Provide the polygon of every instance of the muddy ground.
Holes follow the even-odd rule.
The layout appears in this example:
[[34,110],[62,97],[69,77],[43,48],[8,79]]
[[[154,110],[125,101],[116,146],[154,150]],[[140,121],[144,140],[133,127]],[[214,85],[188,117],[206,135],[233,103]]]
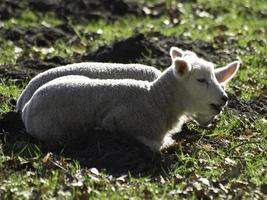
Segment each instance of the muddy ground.
[[[170,65],[169,50],[170,46],[175,46],[185,49],[194,51],[200,56],[215,63],[224,63],[236,59],[236,53],[228,49],[223,40],[216,40],[212,43],[191,39],[182,35],[179,37],[167,37],[155,32],[151,32],[145,34],[137,33],[131,37],[121,40],[114,41],[112,44],[99,47],[96,51],[87,50],[84,54],[76,54],[70,58],[65,58],[58,56],[50,57],[46,57],[42,60],[30,57],[24,54],[19,57],[16,65],[4,65],[0,66],[0,78],[13,80],[20,84],[28,80],[36,74],[44,70],[69,63],[86,61],[115,62],[127,63],[132,62],[139,62],[157,67],[159,69],[164,69]],[[109,172],[115,174],[130,171],[134,174],[143,173],[148,173],[152,174],[162,172],[162,168],[167,168],[174,162],[178,162],[175,157],[171,148],[160,154],[152,153],[148,148],[129,138],[123,137],[116,133],[98,132],[91,131],[89,137],[75,143],[64,146],[63,154],[68,157],[71,157],[79,161],[83,166],[90,167],[104,168]],[[87,22],[92,19],[104,18],[108,20],[116,20],[116,17],[127,14],[138,15],[152,14],[150,13],[145,13],[140,5],[126,3],[121,0],[117,0],[111,5],[107,0],[99,1],[87,1],[83,0],[75,1],[64,1],[64,6],[62,6],[62,0],[50,1],[35,1],[33,0],[25,1],[4,0],[0,2],[0,19],[6,19],[20,14],[24,8],[28,8],[35,11],[44,12],[54,12],[57,16],[67,21],[66,18],[71,17],[80,22]],[[71,26],[66,22],[61,25],[53,27],[47,27],[43,26],[26,28],[18,26],[14,28],[0,28],[0,37],[6,40],[12,41],[16,44],[26,47],[36,46],[43,47],[53,46],[57,40],[61,40],[69,44],[80,42]],[[10,145],[5,145],[4,147],[7,154],[13,151],[20,151],[27,144],[38,144],[44,152],[52,151],[57,155],[62,146],[55,149],[39,142],[27,135],[19,114],[15,112],[4,113],[0,113],[0,138]],[[230,98],[229,105],[226,111],[234,115],[239,118],[246,117],[252,123],[258,115],[266,115],[267,96],[260,96],[249,101],[246,101],[230,93]],[[201,137],[201,133],[184,125],[182,133],[177,133],[174,137],[178,143],[182,141],[184,146],[190,151],[190,144]],[[9,99],[1,94],[0,101],[7,102],[14,107],[16,103],[16,99]],[[159,6],[151,9],[154,16],[159,16],[162,8]],[[94,39],[100,36],[96,33],[87,33],[88,39]],[[80,7],[86,7],[86,13],[80,13]],[[254,51],[249,48],[248,51]]]
[[93,20],[100,19],[113,20],[120,16],[128,14],[137,15],[143,15],[145,14],[142,9],[138,5],[131,3],[127,3],[122,0],[113,0],[111,4],[109,0],[96,0],[98,1],[90,0],[78,0],[74,1],[70,0],[48,0],[44,1],[40,0],[2,0],[0,3],[0,19],[7,19],[15,16],[19,16],[23,10],[27,9],[38,12],[45,13],[49,12],[60,18],[64,20],[71,18],[79,22],[87,22]]

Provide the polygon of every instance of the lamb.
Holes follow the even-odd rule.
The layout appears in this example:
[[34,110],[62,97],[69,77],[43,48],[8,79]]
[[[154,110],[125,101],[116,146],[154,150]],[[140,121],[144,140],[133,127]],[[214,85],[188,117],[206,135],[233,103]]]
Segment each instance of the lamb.
[[[41,140],[49,142],[58,141],[63,141],[76,135],[72,133],[81,132],[88,135],[91,129],[100,128],[104,130],[126,134],[137,139],[155,151],[158,151],[171,143],[170,138],[170,131],[176,126],[182,127],[184,117],[189,114],[194,117],[194,120],[202,126],[207,126],[221,111],[227,102],[227,96],[221,85],[229,81],[236,73],[239,67],[239,61],[231,63],[225,67],[218,70],[219,71],[215,76],[213,64],[195,56],[182,57],[172,56],[172,64],[156,80],[152,82],[129,79],[91,79],[87,77],[78,75],[66,76],[60,77],[48,82],[36,90],[31,99],[27,102],[22,111],[22,118],[28,133]],[[171,48],[170,55],[177,55],[175,49]]]
[[[18,111],[22,111],[24,106],[30,99],[34,93],[39,87],[48,82],[56,78],[68,75],[81,75],[86,76],[90,78],[105,79],[131,79],[142,80],[153,81],[158,78],[161,73],[159,70],[151,66],[144,65],[140,64],[131,64],[109,63],[103,63],[86,62],[80,63],[71,64],[64,66],[58,67],[51,69],[39,74],[31,80],[27,86],[18,99],[16,107]],[[175,50],[174,55],[170,55],[175,57],[192,56],[196,56],[196,54],[190,51],[184,51],[176,47],[171,47]]]

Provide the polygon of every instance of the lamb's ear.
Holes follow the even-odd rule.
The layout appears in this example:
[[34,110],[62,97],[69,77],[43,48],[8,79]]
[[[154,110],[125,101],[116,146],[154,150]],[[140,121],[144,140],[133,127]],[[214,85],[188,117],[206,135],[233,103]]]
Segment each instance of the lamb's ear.
[[235,61],[231,63],[224,67],[219,68],[215,69],[215,76],[217,80],[220,84],[224,85],[233,78],[237,71],[238,71],[240,64],[240,62],[239,61]]
[[181,58],[178,58],[173,61],[174,72],[175,76],[181,78],[179,77],[183,77],[187,74],[188,74],[191,69],[191,67],[189,63],[185,60]]
[[184,53],[184,51],[176,47],[171,47],[170,51],[170,55],[173,61],[176,57],[177,58],[182,57]]

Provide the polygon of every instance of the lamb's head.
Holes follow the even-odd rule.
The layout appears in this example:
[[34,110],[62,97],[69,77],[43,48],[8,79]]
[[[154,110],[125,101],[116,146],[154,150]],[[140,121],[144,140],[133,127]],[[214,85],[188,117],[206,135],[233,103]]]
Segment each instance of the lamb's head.
[[224,67],[220,68],[214,69],[214,64],[198,57],[197,55],[192,52],[185,52],[175,47],[171,48],[170,52],[172,59],[172,65],[174,73],[180,85],[183,87],[186,94],[179,94],[183,100],[184,106],[188,116],[198,123],[201,126],[208,126],[219,113],[223,110],[224,106],[226,106],[228,98],[226,93],[223,87],[236,73],[239,67],[239,61],[233,62]]

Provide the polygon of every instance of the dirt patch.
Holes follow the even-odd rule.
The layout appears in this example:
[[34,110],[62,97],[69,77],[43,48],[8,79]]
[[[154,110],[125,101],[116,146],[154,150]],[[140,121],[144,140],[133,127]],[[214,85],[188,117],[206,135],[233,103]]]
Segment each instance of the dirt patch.
[[28,9],[39,12],[46,13],[52,13],[56,16],[64,20],[68,20],[69,17],[80,23],[98,19],[102,19],[111,20],[115,19],[119,16],[122,16],[128,14],[136,15],[137,16],[144,15],[144,13],[140,7],[136,4],[126,2],[122,0],[113,0],[111,4],[109,0],[78,0],[74,1],[70,0],[48,0],[44,1],[40,0],[3,0],[0,4],[0,19],[7,19],[15,16],[19,16],[23,10]]
[[253,119],[257,116],[261,115],[262,116],[267,117],[267,96],[262,95],[257,97],[255,97],[248,101],[245,100],[232,94],[229,94],[229,101],[228,106],[231,111],[235,114],[239,116],[244,116],[249,119]]
[[85,61],[86,60],[93,60],[101,62],[117,62],[124,63],[135,62],[142,58],[146,57],[149,53],[151,53],[151,57],[155,57],[153,59],[158,58],[156,57],[162,56],[166,57],[166,52],[155,45],[143,34],[137,34],[133,36],[126,39],[113,42],[113,44],[109,45],[105,45],[100,47],[94,52],[88,52],[83,55],[82,54],[81,60]]
[[72,43],[70,42],[78,40],[78,37],[76,36],[72,27],[67,24],[63,24],[58,26],[52,27],[47,27],[42,25],[37,27],[22,27],[18,26],[10,28],[1,28],[0,30],[0,34],[4,39],[13,41],[13,42],[28,46],[30,47],[34,45],[35,46],[49,46],[53,45],[56,41],[61,40],[68,43]]
[[8,0],[2,0],[0,3],[0,19],[4,20],[9,18],[18,16],[27,6],[26,2],[17,0],[18,1]]
[[[68,23],[64,23],[56,26],[46,26],[44,25],[27,27],[17,26],[8,28],[0,27],[0,35],[3,39],[11,41],[17,45],[23,47],[32,48],[33,46],[42,47],[53,47],[57,41],[61,41],[67,44],[71,45],[80,44],[81,42],[80,37],[78,37],[73,28]],[[100,35],[94,32],[87,32],[85,33],[80,33],[80,36],[88,41],[97,39]]]
[[22,60],[19,64],[20,66],[24,68],[28,68],[42,70],[46,70],[48,69],[57,67],[57,66],[69,64],[71,62],[67,59],[65,59],[59,56],[55,56],[50,58],[45,58],[44,60],[30,59]]
[[138,6],[134,4],[128,3],[122,0],[118,0],[112,1],[112,5],[109,0],[99,0],[95,1],[87,0],[79,0],[75,1],[67,0],[59,0],[55,1],[30,1],[29,4],[30,8],[42,12],[55,12],[56,15],[61,18],[66,19],[70,17],[80,22],[87,22],[91,20],[100,19],[113,19],[117,16],[122,16],[126,14],[130,14],[137,15],[143,14],[142,10]]
[[200,56],[210,61],[217,63],[233,60],[235,56],[231,53],[223,50],[214,48],[214,45],[211,43],[199,40],[192,40],[182,37],[169,37],[161,35],[160,33],[156,32],[144,35],[140,33],[133,36],[124,40],[116,41],[112,44],[110,46],[106,45],[102,46],[94,52],[88,52],[81,56],[80,60],[84,61],[119,62],[123,63],[136,62],[140,62],[152,65],[158,68],[165,68],[171,65],[171,60],[169,54],[169,50],[171,46],[176,46],[182,49],[188,50],[192,50]]
[[11,79],[15,81],[17,83],[23,83],[25,81],[29,80],[30,77],[32,77],[38,73],[31,70],[25,69],[21,69],[16,65],[0,65],[0,78],[3,80],[7,79]]

